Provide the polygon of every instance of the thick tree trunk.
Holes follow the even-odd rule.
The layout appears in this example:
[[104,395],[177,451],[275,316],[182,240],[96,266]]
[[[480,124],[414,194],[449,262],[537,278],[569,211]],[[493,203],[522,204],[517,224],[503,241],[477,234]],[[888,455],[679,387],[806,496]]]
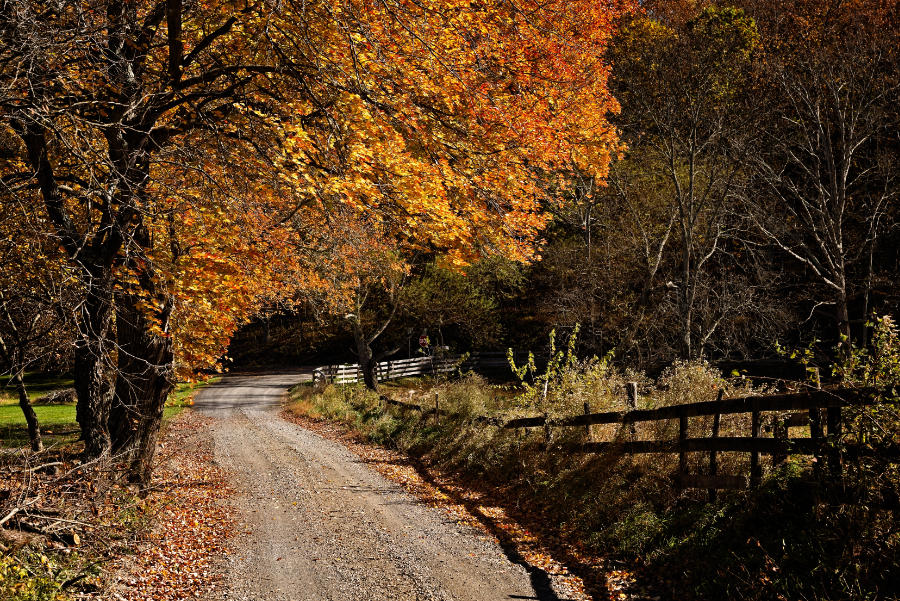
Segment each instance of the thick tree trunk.
[[110,439],[107,425],[111,401],[111,385],[107,368],[109,360],[108,338],[112,314],[112,278],[110,269],[103,269],[89,285],[79,321],[79,336],[74,353],[74,385],[77,396],[76,416],[85,445],[84,454],[87,459],[99,458],[110,451]]
[[17,391],[19,399],[19,404],[25,418],[31,447],[32,451],[39,452],[43,450],[43,446],[38,419],[28,397],[21,370],[18,370],[13,378]]
[[134,295],[124,294],[117,298],[116,319],[116,331],[119,351],[118,358],[118,373],[112,410],[109,421],[113,450],[128,463],[128,477],[130,481],[143,484],[149,483],[152,474],[153,462],[166,399],[173,386],[172,375],[174,358],[171,337],[165,335],[171,310],[168,303],[157,316],[159,323],[152,323],[139,304],[140,299]]
[[359,361],[360,369],[362,373],[365,386],[371,390],[377,391],[378,387],[378,382],[376,370],[377,366],[377,362],[375,361],[371,347],[363,341],[362,344],[358,343]]
[[363,376],[363,380],[366,387],[371,390],[376,391],[378,390],[378,382],[376,370],[377,368],[377,363],[371,358],[364,364],[361,364],[361,369]]

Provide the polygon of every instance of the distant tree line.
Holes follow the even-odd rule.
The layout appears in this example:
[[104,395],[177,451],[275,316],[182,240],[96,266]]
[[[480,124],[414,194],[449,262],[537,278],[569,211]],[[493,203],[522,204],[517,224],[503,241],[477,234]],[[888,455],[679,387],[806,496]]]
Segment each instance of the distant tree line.
[[583,343],[594,353],[614,348],[631,362],[649,366],[677,358],[754,358],[771,354],[775,340],[806,344],[820,337],[826,347],[866,343],[873,312],[896,312],[900,296],[900,32],[898,3],[820,1],[786,3],[759,1],[725,4],[694,2],[652,4],[621,29],[613,48],[613,89],[623,108],[616,121],[629,148],[614,166],[607,184],[573,172],[573,186],[565,191],[543,260],[530,269],[528,296],[533,295],[543,320],[558,325],[584,324]]

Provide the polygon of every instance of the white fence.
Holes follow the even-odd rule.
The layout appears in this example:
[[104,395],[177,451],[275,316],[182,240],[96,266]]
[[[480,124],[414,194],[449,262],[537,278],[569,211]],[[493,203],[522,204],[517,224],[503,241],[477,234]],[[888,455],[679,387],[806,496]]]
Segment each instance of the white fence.
[[[452,355],[438,356],[425,356],[377,363],[376,374],[379,381],[426,375],[433,375],[452,372],[458,369],[469,370],[502,368],[509,365],[504,353],[474,353],[468,356]],[[359,364],[344,364],[318,367],[313,371],[313,382],[328,382],[336,384],[352,384],[364,380]]]

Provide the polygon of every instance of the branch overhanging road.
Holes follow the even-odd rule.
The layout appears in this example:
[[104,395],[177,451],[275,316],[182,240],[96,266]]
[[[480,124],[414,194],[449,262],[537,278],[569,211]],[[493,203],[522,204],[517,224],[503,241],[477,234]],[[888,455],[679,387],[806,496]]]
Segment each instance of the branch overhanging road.
[[487,601],[510,599],[558,601],[568,598],[555,591],[544,574],[537,575],[510,560],[496,542],[452,521],[441,511],[424,505],[375,472],[343,446],[277,417],[282,397],[291,385],[311,379],[311,370],[253,375],[232,375],[199,393],[195,404],[200,411],[215,418],[212,434],[216,461],[225,468],[236,491],[233,502],[238,519],[247,525],[247,533],[236,535],[224,582],[213,598],[230,601],[371,601],[444,600]]

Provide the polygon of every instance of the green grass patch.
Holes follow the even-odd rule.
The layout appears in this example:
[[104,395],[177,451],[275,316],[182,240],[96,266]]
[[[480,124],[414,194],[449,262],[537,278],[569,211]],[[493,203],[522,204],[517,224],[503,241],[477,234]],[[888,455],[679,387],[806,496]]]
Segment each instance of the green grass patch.
[[[74,405],[38,405],[33,407],[38,418],[45,447],[76,442],[80,434],[76,420],[76,410]],[[21,409],[18,405],[5,405],[0,407],[0,446],[7,447],[16,447],[27,446],[29,442],[25,419]]]
[[[33,372],[29,372],[25,374],[24,380],[29,398],[32,403],[51,392],[71,387],[75,384],[69,375],[45,374]],[[9,375],[0,376],[0,406],[18,403],[18,395]]]
[[[80,433],[76,418],[76,409],[74,403],[65,405],[33,405],[40,427],[45,446],[56,446],[74,443],[78,440]],[[25,420],[17,399],[0,405],[0,447],[16,447],[27,446],[29,442]],[[176,384],[166,403],[163,416],[164,422],[173,418],[193,405],[193,398],[196,392],[220,378],[213,378],[209,380]],[[26,386],[30,382],[40,390],[40,394],[30,395],[33,399],[59,389],[71,387],[73,380],[55,376],[43,376],[36,374],[29,374],[26,380]]]
[[[41,428],[62,425],[73,424],[75,421],[75,405],[56,405],[40,406],[33,407],[42,427]],[[17,405],[0,407],[0,428],[5,428],[22,425],[25,425],[25,420],[21,408]]]

